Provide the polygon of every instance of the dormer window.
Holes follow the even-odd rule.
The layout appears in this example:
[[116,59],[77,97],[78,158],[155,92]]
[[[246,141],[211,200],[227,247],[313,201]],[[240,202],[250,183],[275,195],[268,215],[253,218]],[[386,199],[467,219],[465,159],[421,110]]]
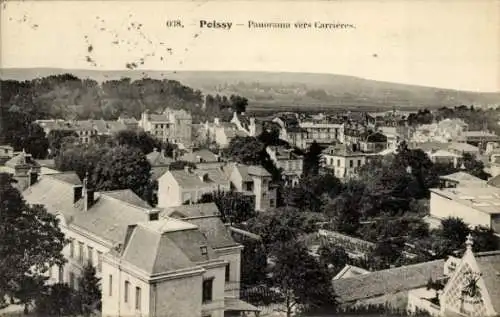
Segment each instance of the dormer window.
[[205,246],[201,246],[200,249],[202,255],[207,255],[208,251],[207,253],[207,247]]

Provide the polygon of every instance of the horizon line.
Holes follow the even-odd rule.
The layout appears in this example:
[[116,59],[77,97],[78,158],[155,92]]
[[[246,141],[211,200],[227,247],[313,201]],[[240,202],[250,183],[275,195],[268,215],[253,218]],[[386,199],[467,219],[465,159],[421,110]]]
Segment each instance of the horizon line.
[[[296,74],[321,75],[340,76],[384,83],[406,86],[410,86],[422,88],[447,90],[451,91],[468,93],[487,94],[500,94],[500,90],[490,91],[492,90],[485,91],[481,91],[452,88],[433,86],[429,86],[422,84],[414,84],[382,80],[359,76],[334,73],[324,72],[291,71],[247,70],[243,69],[237,70],[196,70],[192,69],[174,70],[134,69],[97,69],[75,68],[43,67],[0,67],[0,80],[3,70],[34,70],[39,69],[64,71],[65,72],[77,76],[71,73],[76,71],[101,72],[101,73],[108,72],[133,72],[137,73],[144,72],[144,73],[149,72],[162,73],[160,72],[179,73],[197,72],[200,73],[213,73],[217,72],[222,73],[255,73],[284,74]],[[123,79],[128,77],[122,76]],[[141,78],[148,78],[144,76]]]

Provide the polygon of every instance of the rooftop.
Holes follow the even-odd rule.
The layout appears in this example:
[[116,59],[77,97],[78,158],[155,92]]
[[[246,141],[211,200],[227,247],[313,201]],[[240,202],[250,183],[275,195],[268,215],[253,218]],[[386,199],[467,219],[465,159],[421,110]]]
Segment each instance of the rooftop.
[[153,231],[160,234],[171,232],[186,230],[190,230],[197,229],[197,226],[184,221],[179,220],[174,218],[162,218],[161,220],[144,222],[137,223],[137,225]]
[[332,282],[334,291],[341,303],[351,302],[403,291],[426,286],[429,279],[437,280],[443,276],[444,272],[444,260],[433,261],[373,272],[352,277],[334,280]]
[[160,217],[164,217],[181,218],[179,219],[188,218],[193,218],[213,216],[218,216],[220,213],[214,202],[210,203],[192,204],[166,208],[160,213]]
[[456,187],[458,188],[430,189],[431,192],[435,194],[465,205],[489,214],[500,214],[500,188],[492,187]]
[[441,179],[459,182],[472,182],[485,183],[487,182],[483,180],[470,174],[465,172],[461,171],[440,177]]

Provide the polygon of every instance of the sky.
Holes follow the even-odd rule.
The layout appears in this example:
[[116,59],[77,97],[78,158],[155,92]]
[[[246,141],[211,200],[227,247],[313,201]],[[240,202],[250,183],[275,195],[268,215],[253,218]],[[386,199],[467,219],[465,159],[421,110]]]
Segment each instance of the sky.
[[[275,1],[76,1],[12,1],[2,2],[1,21],[0,68],[27,68],[31,67],[106,70],[142,69],[147,70],[208,70],[231,71],[236,70],[343,74],[385,81],[473,91],[500,91],[500,0],[449,0],[445,1],[425,0]],[[297,29],[292,26],[297,22],[345,23],[355,27],[347,29]],[[249,20],[257,22],[291,23],[291,29],[249,29],[247,25]],[[230,30],[199,28],[200,20],[234,23]],[[167,28],[166,21],[180,19],[185,28]]]

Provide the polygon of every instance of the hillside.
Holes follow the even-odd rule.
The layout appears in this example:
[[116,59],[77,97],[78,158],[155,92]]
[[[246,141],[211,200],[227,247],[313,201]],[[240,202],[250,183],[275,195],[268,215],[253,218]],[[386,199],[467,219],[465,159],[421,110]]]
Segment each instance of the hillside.
[[125,77],[136,79],[147,77],[155,79],[165,79],[178,80],[183,84],[206,93],[238,94],[247,97],[250,101],[250,110],[259,111],[303,109],[301,110],[331,110],[348,108],[373,111],[391,108],[400,108],[410,110],[421,108],[436,108],[446,106],[451,107],[464,104],[482,107],[494,105],[500,105],[500,92],[490,93],[481,93],[383,82],[343,75],[299,73],[244,72],[202,71],[113,71],[71,70],[37,68],[33,69],[0,69],[0,79],[24,80],[56,74],[70,73],[80,78],[90,78],[100,82]]

